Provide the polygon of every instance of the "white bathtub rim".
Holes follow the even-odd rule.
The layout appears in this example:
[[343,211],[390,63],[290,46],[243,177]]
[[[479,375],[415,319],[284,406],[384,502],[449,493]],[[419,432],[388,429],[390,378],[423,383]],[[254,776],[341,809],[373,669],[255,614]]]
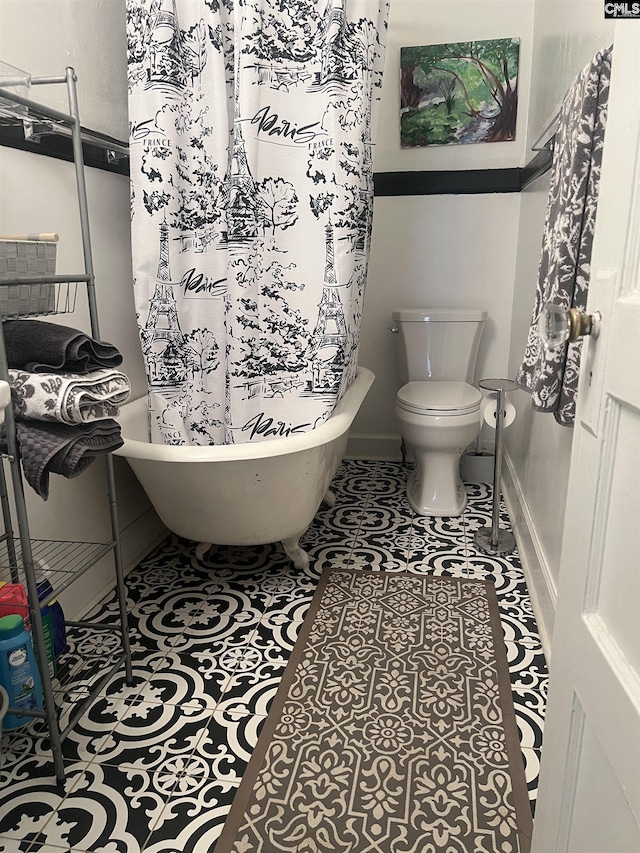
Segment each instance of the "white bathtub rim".
[[[342,436],[349,428],[375,378],[373,371],[359,366],[352,384],[335,408],[330,417],[318,427],[303,434],[277,438],[270,440],[229,445],[200,446],[182,445],[165,445],[127,438],[123,433],[124,444],[113,453],[126,458],[163,462],[183,463],[188,462],[225,462],[268,458],[303,451],[326,444]],[[147,401],[145,397],[128,402],[125,406],[135,406],[141,400]]]

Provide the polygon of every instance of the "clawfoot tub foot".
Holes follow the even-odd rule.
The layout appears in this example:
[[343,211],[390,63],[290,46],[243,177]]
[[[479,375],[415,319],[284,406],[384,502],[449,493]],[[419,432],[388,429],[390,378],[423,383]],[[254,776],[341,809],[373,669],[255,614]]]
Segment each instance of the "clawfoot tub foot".
[[322,502],[331,508],[335,506],[336,500],[336,495],[331,489],[327,489],[327,490],[322,500]]
[[309,556],[299,544],[299,537],[293,537],[282,541],[282,545],[286,554],[292,561],[295,567],[295,568],[305,570],[309,564]]
[[195,550],[195,555],[198,560],[203,560],[206,554],[212,546],[212,543],[203,542],[198,544]]

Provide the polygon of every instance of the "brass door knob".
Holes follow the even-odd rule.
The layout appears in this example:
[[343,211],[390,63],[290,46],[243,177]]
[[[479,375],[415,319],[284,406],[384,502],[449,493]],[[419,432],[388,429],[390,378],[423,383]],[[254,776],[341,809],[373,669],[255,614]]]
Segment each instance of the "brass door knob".
[[573,343],[581,337],[589,335],[595,338],[599,333],[599,324],[602,316],[597,311],[592,315],[580,312],[575,308],[568,309],[552,303],[546,303],[539,318],[537,326],[539,335],[545,349],[552,350],[560,347],[566,342]]

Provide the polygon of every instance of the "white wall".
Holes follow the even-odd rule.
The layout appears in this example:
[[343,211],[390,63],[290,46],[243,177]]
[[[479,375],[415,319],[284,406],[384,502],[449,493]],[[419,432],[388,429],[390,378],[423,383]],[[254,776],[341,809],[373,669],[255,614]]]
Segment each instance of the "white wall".
[[[505,433],[510,501],[513,520],[521,536],[520,553],[530,565],[532,585],[537,588],[541,618],[547,623],[543,630],[551,632],[559,569],[573,430],[558,425],[552,415],[532,412],[528,393],[516,392],[512,397],[518,412],[517,420]],[[558,110],[566,91],[575,77],[599,50],[613,42],[613,21],[604,21],[603,4],[597,0],[537,0],[535,10],[529,119],[527,145],[533,143]],[[509,375],[515,375],[522,358],[533,307],[550,174],[546,173],[522,192],[517,247],[517,255],[509,363]]]
[[[466,169],[509,168],[523,165],[531,56],[531,40],[534,0],[390,0],[390,8],[383,90],[374,165],[377,172]],[[474,40],[505,38],[520,38],[519,81],[519,98],[516,138],[513,142],[425,147],[412,149],[400,149],[400,48],[405,47]]]
[[353,425],[350,452],[376,458],[398,458],[400,443],[394,411],[395,398],[399,382],[397,372],[396,336],[390,333],[392,309],[400,307],[472,307],[488,310],[488,316],[480,346],[476,374],[477,378],[507,375],[511,311],[515,265],[519,198],[518,194],[489,194],[482,195],[408,196],[376,199],[370,271],[362,328],[359,362],[374,371],[377,378]]
[[[2,61],[23,69],[35,77],[64,74],[66,66],[74,67],[78,77],[78,92],[83,125],[121,139],[128,139],[128,124],[126,90],[125,0],[28,0],[0,0],[0,45]],[[47,86],[32,89],[32,98],[64,112],[68,111],[65,86]]]
[[[524,164],[534,0],[391,0],[385,71],[374,162],[376,172],[515,168]],[[359,361],[376,373],[376,381],[353,425],[350,454],[399,459],[400,442],[393,409],[397,387],[395,338],[388,330],[395,307],[476,307],[488,310],[489,318],[480,345],[476,377],[507,376],[520,195],[512,194],[376,197],[374,209],[374,226]],[[509,142],[401,149],[399,133],[400,99],[400,47],[503,37],[520,37],[519,99],[516,140]],[[485,437],[492,440],[489,429]]]
[[[124,0],[66,0],[60,3],[49,0],[0,0],[0,57],[5,62],[30,72],[34,76],[58,76],[69,64],[76,69],[81,120],[84,125],[122,139],[128,139],[126,88],[126,55]],[[146,392],[146,383],[135,322],[131,278],[129,178],[86,168],[86,177],[101,337],[117,346],[124,356],[123,369],[132,381],[134,397]],[[0,148],[2,191],[0,198],[0,233],[55,231],[59,233],[57,272],[62,273],[83,273],[83,260],[73,164],[12,149]],[[50,497],[46,503],[26,486],[32,537],[85,541],[109,541],[110,529],[104,468],[100,459],[80,477],[70,480],[52,475]],[[125,564],[133,564],[163,530],[144,493],[124,461],[116,459],[119,516]],[[113,582],[112,558],[110,554],[61,598],[69,616],[80,613]],[[31,98],[66,112],[68,108],[66,85],[32,87]],[[89,332],[86,296],[80,289],[75,313],[57,316],[56,321]]]

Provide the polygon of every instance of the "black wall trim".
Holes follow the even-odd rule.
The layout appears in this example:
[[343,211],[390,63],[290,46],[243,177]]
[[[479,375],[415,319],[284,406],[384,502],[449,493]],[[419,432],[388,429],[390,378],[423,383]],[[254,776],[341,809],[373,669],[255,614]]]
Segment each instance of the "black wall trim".
[[[523,168],[447,171],[383,172],[374,174],[374,196],[388,196],[502,193],[517,193],[550,168],[552,155],[546,151],[541,151]],[[25,140],[22,125],[0,125],[0,145],[73,162],[71,138],[53,134],[42,136],[39,141]],[[85,165],[121,175],[129,175],[129,162],[127,157],[109,163],[105,149],[87,142],[83,142]]]
[[[25,139],[22,125],[5,125],[0,127],[0,145],[67,161],[74,162],[71,138],[54,134],[43,135],[38,142]],[[84,162],[86,166],[100,169],[118,174],[129,175],[129,162],[127,157],[111,163],[107,160],[107,151],[98,146],[83,141]]]
[[500,169],[449,171],[395,172],[378,173],[374,175],[375,196],[433,195],[447,194],[507,193],[520,191],[520,174],[522,170],[518,168]]

